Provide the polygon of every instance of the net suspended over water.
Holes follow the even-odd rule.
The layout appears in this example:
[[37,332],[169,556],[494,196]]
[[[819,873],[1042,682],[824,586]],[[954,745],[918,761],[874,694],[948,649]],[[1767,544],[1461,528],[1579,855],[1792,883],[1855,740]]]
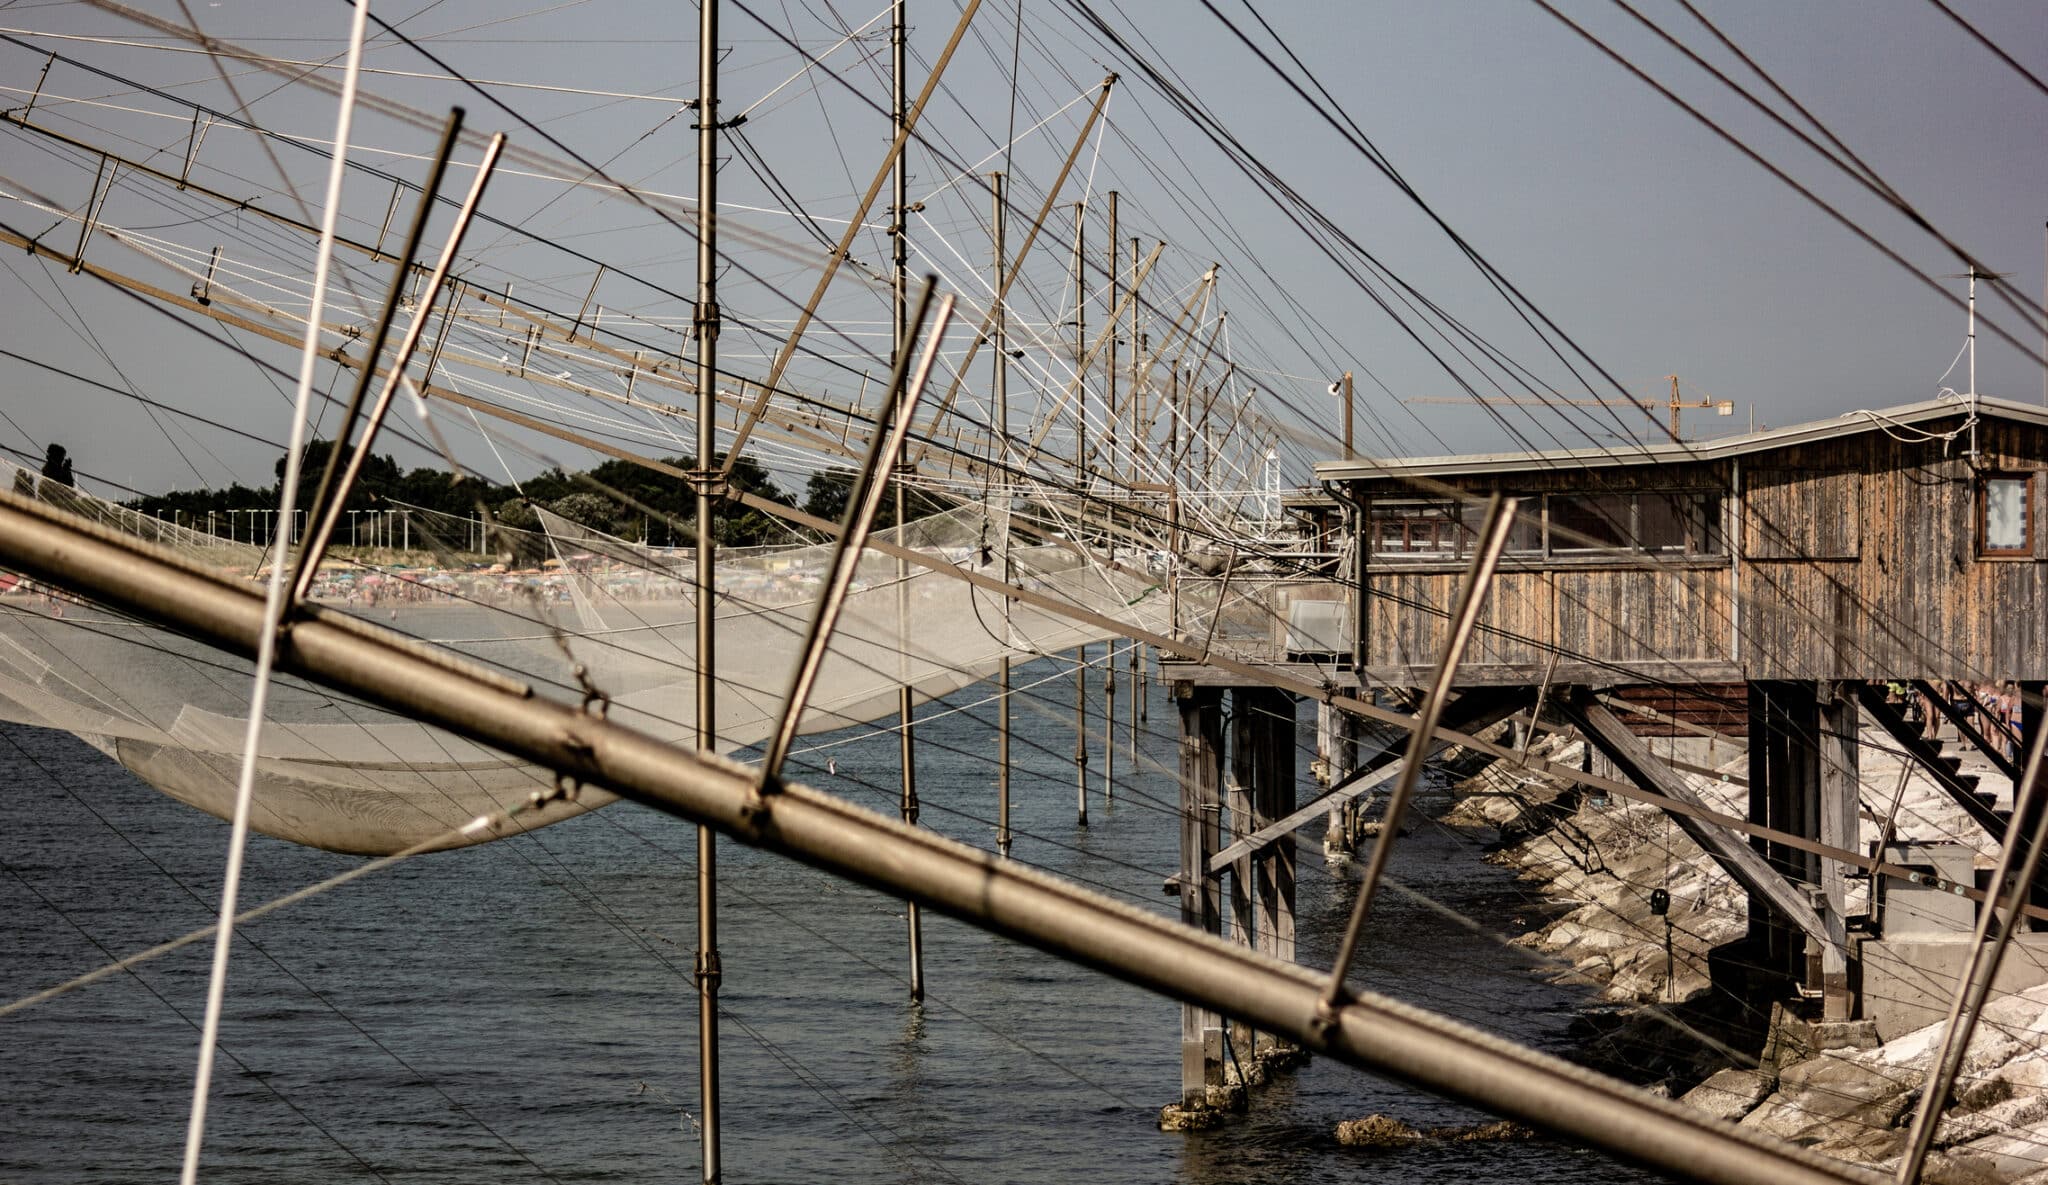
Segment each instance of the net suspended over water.
[[[541,511],[547,559],[531,570],[466,562],[438,543],[464,539],[416,515],[408,529],[440,554],[433,565],[405,567],[335,560],[322,565],[314,599],[530,679],[541,695],[579,701],[584,682],[610,699],[611,718],[677,744],[694,743],[696,598],[688,550],[657,549],[599,533]],[[248,708],[250,665],[133,619],[10,581],[0,600],[0,718],[73,732],[167,794],[225,818],[231,813]],[[444,732],[283,677],[273,691],[260,747],[252,827],[283,839],[346,852],[383,853],[424,842],[552,783],[552,775]],[[800,729],[809,734],[892,717],[901,685],[923,702],[991,677],[1000,660],[1069,650],[1106,633],[916,566],[899,578],[896,559],[869,554],[863,562]],[[830,545],[721,550],[715,608],[718,748],[731,755],[766,739],[774,729],[832,552]],[[1167,597],[1157,578],[1093,564],[1070,548],[1044,544],[1009,548],[1009,578],[1025,586],[1150,631],[1166,628]],[[269,551],[156,520],[0,462],[0,481],[238,579],[265,578]],[[948,565],[1002,575],[1007,526],[1000,508],[976,504],[878,533]],[[582,810],[611,800],[586,790]]]

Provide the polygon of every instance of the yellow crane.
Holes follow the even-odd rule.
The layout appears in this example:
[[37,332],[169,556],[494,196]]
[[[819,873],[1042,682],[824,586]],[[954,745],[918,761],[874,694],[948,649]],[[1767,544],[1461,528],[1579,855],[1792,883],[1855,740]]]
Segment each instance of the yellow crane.
[[[1611,401],[1592,398],[1573,398],[1552,393],[1528,397],[1506,396],[1459,396],[1413,397],[1402,400],[1408,404],[1442,404],[1449,405],[1478,403],[1492,405],[1527,406],[1571,406],[1594,407],[1610,406]],[[1732,400],[1716,400],[1703,394],[1697,401],[1686,401],[1681,395],[1679,377],[1674,374],[1663,377],[1669,384],[1669,394],[1666,400],[1631,399],[1634,404],[1647,410],[1663,407],[1669,410],[1669,429],[1674,440],[1681,439],[1681,412],[1688,410],[1713,410],[1717,415],[1728,416],[1733,414],[1734,405]]]

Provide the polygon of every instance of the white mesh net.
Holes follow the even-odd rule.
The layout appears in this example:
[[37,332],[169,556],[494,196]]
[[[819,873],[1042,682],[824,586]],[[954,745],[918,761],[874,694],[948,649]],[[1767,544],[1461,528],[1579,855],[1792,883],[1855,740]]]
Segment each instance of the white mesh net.
[[[635,544],[542,512],[551,559],[531,571],[459,561],[424,515],[410,526],[441,558],[429,566],[331,561],[318,573],[314,599],[531,679],[540,694],[572,702],[583,695],[576,668],[610,700],[612,720],[685,745],[694,738],[695,598],[690,552]],[[248,701],[248,664],[137,621],[15,582],[0,595],[0,718],[71,731],[169,795],[223,817],[230,812]],[[253,826],[273,836],[334,850],[383,853],[428,840],[552,782],[550,775],[443,732],[286,678],[274,690],[260,751]],[[896,560],[870,553],[863,561],[800,729],[810,734],[890,717],[903,684],[922,702],[989,678],[1001,659],[1070,650],[1108,633],[916,566],[899,579]],[[716,673],[718,747],[733,754],[767,738],[774,729],[831,555],[830,545],[721,550],[718,569]],[[1104,569],[1063,546],[1011,547],[1008,570],[1018,584],[1146,630],[1169,628],[1167,596],[1158,577]],[[227,574],[254,581],[266,574],[265,550],[146,517],[6,465],[0,481]],[[995,508],[974,505],[879,533],[947,565],[1001,575],[1007,525]],[[586,791],[583,810],[610,801]]]

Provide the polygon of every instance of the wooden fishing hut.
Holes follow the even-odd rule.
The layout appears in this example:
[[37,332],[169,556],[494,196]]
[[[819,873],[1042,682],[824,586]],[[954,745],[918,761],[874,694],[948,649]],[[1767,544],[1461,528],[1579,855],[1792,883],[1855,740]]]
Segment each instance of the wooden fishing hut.
[[[1920,685],[1947,712],[1951,683],[2018,683],[2028,706],[2018,734],[2032,735],[2048,670],[2048,532],[2039,527],[2048,498],[2048,410],[2004,401],[1942,399],[1702,443],[1335,463],[1316,473],[1344,510],[1353,544],[1346,640],[1353,673],[1368,685],[1422,686],[1434,668],[1480,516],[1494,493],[1517,497],[1521,513],[1456,686],[1546,689],[1614,770],[1647,791],[1687,798],[1685,781],[1642,743],[1645,715],[1609,705],[1652,688],[1678,702],[1740,704],[1742,717],[1709,727],[1747,745],[1748,822],[1837,849],[1860,851],[1858,811],[1883,813],[1886,793],[1861,794],[1857,736],[1868,718],[1991,835],[2003,842],[2012,797],[1983,789],[1913,723],[1889,684]],[[1678,817],[1751,894],[1750,947],[1728,961],[1821,993],[1828,1016],[1857,1013],[1861,916],[1845,916],[1846,866],[1752,832],[1748,842]],[[2011,781],[2018,777],[2003,723],[1958,710],[1954,731]]]
[[[1583,733],[1598,757],[1591,771],[1655,799],[1705,805],[1680,768],[1747,784],[1746,829],[1671,811],[1673,819],[1748,892],[1749,936],[1715,956],[1715,981],[1753,1003],[1801,999],[1824,1020],[1880,1014],[1880,1029],[1923,1023],[1966,956],[1970,907],[1957,914],[1955,887],[1972,879],[1970,859],[1898,845],[1881,855],[1932,874],[1926,887],[1892,880],[1864,895],[1850,891],[1861,870],[1811,847],[1869,857],[1858,818],[1884,815],[1893,787],[1862,786],[1857,736],[1867,720],[2000,843],[2011,821],[2012,792],[1983,789],[1909,717],[1896,684],[1931,690],[1960,738],[2016,784],[2018,744],[2038,727],[2048,670],[2048,409],[1989,399],[1942,399],[1700,443],[1333,462],[1316,467],[1326,502],[1302,498],[1289,508],[1343,546],[1325,587],[1300,590],[1276,609],[1268,661],[1255,670],[1161,663],[1181,703],[1190,821],[1225,817],[1204,794],[1226,761],[1215,717],[1226,689],[1236,697],[1232,717],[1287,715],[1295,697],[1259,683],[1350,694],[1417,694],[1432,681],[1490,497],[1514,496],[1519,513],[1456,681],[1444,724],[1470,732],[1510,716]],[[1354,745],[1346,716],[1323,707],[1318,780],[1339,789],[1297,809],[1292,793],[1247,783],[1253,834],[1327,814],[1393,775],[1401,748]],[[1285,860],[1291,887],[1292,841],[1231,845],[1189,823],[1180,888],[1189,922],[1215,927],[1213,873],[1198,893],[1189,872],[1236,858]],[[2027,708],[2016,731],[1950,703],[1950,681],[2019,683]],[[1189,1018],[1184,1093],[1192,1102],[1200,1017]],[[1948,898],[1946,927],[1909,900],[1922,891]],[[1710,765],[1687,759],[1678,737],[1720,748]],[[1886,931],[1874,929],[1870,899],[1889,893]]]

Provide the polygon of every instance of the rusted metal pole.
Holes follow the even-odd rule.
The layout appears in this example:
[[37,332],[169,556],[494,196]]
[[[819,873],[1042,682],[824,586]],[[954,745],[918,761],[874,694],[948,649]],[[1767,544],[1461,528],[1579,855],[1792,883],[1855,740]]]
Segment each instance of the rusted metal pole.
[[[919,817],[913,695],[907,661],[911,638],[910,571],[907,561],[899,556],[896,575],[899,640],[898,712],[899,716],[900,814],[904,822],[915,827]],[[908,175],[908,143],[896,155],[892,185],[892,256],[893,352],[900,358],[908,355],[910,344],[907,259]],[[892,76],[892,120],[899,139],[907,131],[905,0],[893,0],[891,36]],[[924,998],[921,915],[917,902],[906,902],[910,1000],[917,1003]],[[899,465],[905,458],[898,454],[899,470],[894,486],[895,520],[899,543],[908,543],[906,499]],[[878,421],[877,434],[886,431],[886,422]]]
[[[996,484],[1002,534],[998,541],[1003,583],[1012,582],[1010,514],[1012,500],[1005,460],[1009,445],[1009,423],[1007,393],[1008,340],[1006,307],[998,300],[991,323],[996,349],[993,361],[993,419],[991,437],[990,476]],[[998,852],[1007,857],[1012,850],[1011,809],[1012,662],[1007,652],[1011,644],[1012,603],[1006,597],[1002,604],[1005,655],[998,662]],[[1007,286],[1005,175],[992,173],[994,289],[1001,293]]]
[[[694,473],[695,579],[695,749],[700,760],[717,756],[716,587],[714,501],[714,479],[719,477],[715,447],[717,339],[721,322],[716,290],[718,79],[718,0],[700,0],[697,115],[696,288],[692,325],[696,354],[695,365],[697,429]],[[697,945],[692,969],[698,1005],[700,1156],[703,1185],[717,1185],[722,1176],[719,1082],[718,994],[723,974],[717,938],[716,832],[700,823],[696,838]]]
[[1488,593],[1515,514],[1516,500],[1495,495],[1491,501],[1433,684],[1420,709],[1399,780],[1386,806],[1381,829],[1370,857],[1351,917],[1317,1009],[1319,1017],[1335,1015],[1378,883],[1384,873],[1406,804],[1418,783],[1430,741]]

